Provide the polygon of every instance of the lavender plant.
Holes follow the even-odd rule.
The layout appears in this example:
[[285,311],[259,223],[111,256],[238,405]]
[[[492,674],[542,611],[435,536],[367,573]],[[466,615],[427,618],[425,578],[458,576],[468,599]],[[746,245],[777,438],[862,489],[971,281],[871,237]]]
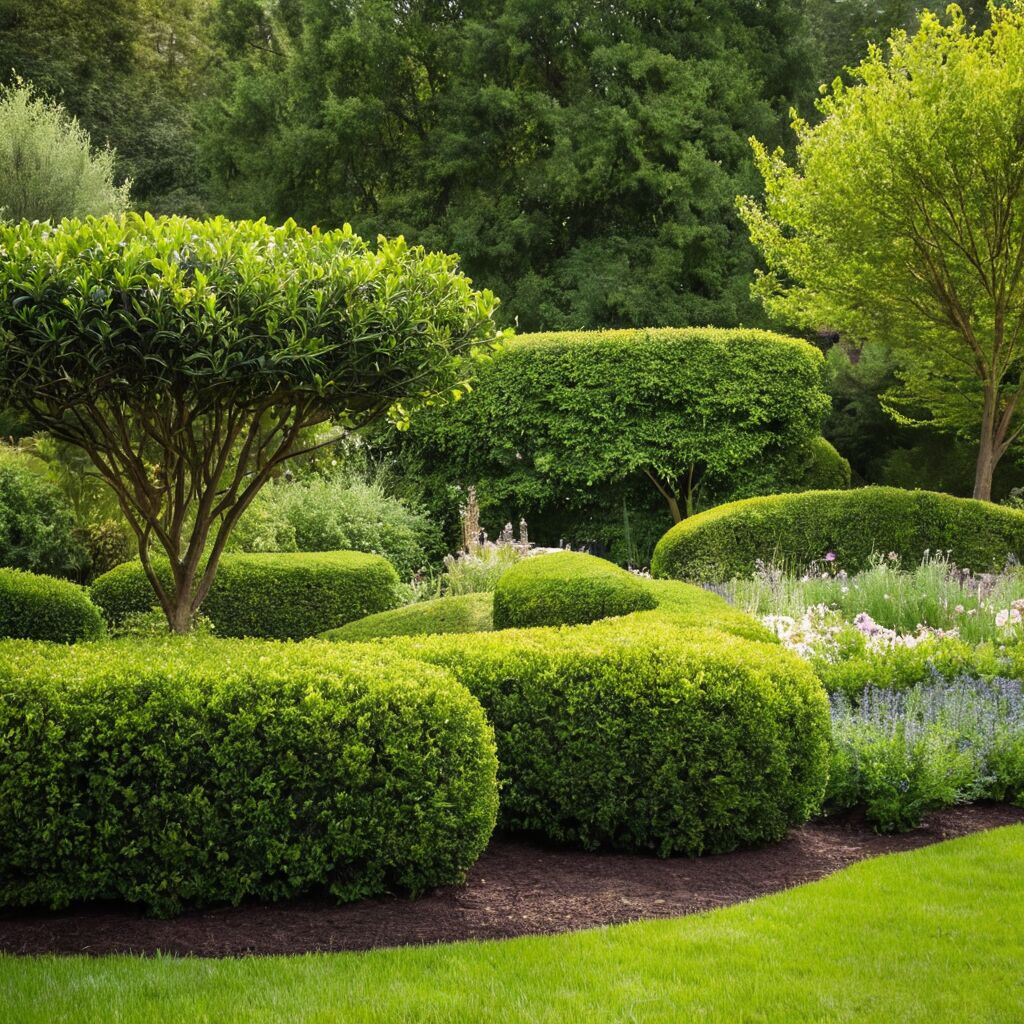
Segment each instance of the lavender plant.
[[832,693],[833,759],[825,804],[836,809],[864,804],[868,818],[880,831],[901,831],[915,827],[928,810],[983,798],[1024,802],[1024,698],[1020,681],[1002,678],[986,681],[968,677],[949,679],[935,673],[931,681],[904,691],[867,687],[855,703],[842,693]]

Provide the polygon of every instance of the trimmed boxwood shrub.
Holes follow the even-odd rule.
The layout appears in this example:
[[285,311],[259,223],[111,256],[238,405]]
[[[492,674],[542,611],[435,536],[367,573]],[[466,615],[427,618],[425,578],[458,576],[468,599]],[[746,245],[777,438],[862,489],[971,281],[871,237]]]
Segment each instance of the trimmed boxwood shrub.
[[493,595],[489,593],[473,593],[439,598],[414,604],[369,616],[323,634],[324,639],[342,641],[361,641],[383,637],[478,632],[493,630]]
[[461,880],[489,839],[497,813],[496,764],[491,731],[476,700],[441,669],[401,659],[379,647],[358,649],[315,642],[286,646],[264,642],[169,639],[144,643],[111,641],[62,649],[12,641],[0,644],[0,897],[2,906],[65,906],[77,900],[116,899],[141,904],[156,914],[252,897],[270,901],[323,890],[344,901],[397,890],[412,893]]
[[745,844],[781,839],[787,828],[819,810],[828,774],[829,715],[826,695],[812,669],[793,653],[712,630],[682,630],[643,614],[570,629],[537,629],[389,641],[400,650],[448,669],[480,699],[495,730],[502,787],[501,822],[507,828],[537,831],[554,840],[671,855],[724,851]]
[[66,581],[13,569],[0,569],[0,638],[15,638],[53,641],[65,643],[98,638],[104,631],[103,619],[84,588]]
[[[315,553],[225,554],[221,559],[216,580],[201,608],[220,636],[300,639],[314,635],[356,619],[395,607],[398,600],[398,575],[383,557],[355,552],[340,551]],[[112,625],[120,625],[128,615],[149,610],[155,603],[155,595],[139,561],[121,564],[92,583],[92,596]],[[169,563],[165,560],[154,562],[160,577],[170,579]]]
[[853,573],[866,567],[873,553],[894,552],[908,562],[918,562],[926,550],[948,552],[955,564],[981,572],[1001,568],[1009,556],[1024,557],[1024,513],[984,502],[925,491],[906,491],[894,488],[870,487],[849,491],[814,491],[748,499],[723,505],[685,520],[668,531],[655,549],[652,564],[653,575],[683,579],[721,581],[753,573],[758,560],[775,561],[798,571],[832,551],[839,566]]
[[605,560],[581,553],[566,551],[523,559],[501,577],[494,592],[494,624],[497,629],[520,627],[581,624],[608,617],[655,608],[656,602],[644,580]]
[[[362,641],[388,637],[489,631],[493,629],[492,594],[480,593],[444,597],[367,617],[322,634],[325,639],[344,641]],[[657,606],[651,611],[633,613],[621,619],[621,631],[625,636],[634,623],[661,622],[680,628],[712,628],[738,636],[767,643],[778,643],[776,636],[752,617],[731,605],[720,596],[698,587],[678,581],[644,579],[643,583]],[[616,631],[617,618],[606,623],[595,623],[603,632]]]

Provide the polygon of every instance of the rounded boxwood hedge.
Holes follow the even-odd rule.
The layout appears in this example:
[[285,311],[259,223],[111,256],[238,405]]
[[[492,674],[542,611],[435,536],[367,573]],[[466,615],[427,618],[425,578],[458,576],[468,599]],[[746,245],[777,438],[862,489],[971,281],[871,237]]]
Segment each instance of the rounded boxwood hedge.
[[481,632],[493,629],[493,595],[489,593],[472,593],[438,598],[371,615],[322,634],[324,639],[350,642],[397,636]]
[[[220,559],[216,579],[201,609],[220,636],[295,639],[309,637],[367,615],[393,608],[398,602],[398,575],[388,561],[381,556],[345,551],[313,553],[226,554]],[[149,610],[156,602],[152,587],[138,561],[121,564],[92,583],[92,597],[112,625],[120,625],[128,615]],[[170,579],[169,563],[164,559],[154,563],[160,578]]]
[[498,629],[522,627],[583,624],[603,618],[655,608],[656,602],[644,580],[605,560],[583,553],[565,551],[525,558],[503,574],[496,586],[494,597],[494,626]]
[[718,582],[753,573],[759,560],[772,561],[798,570],[834,551],[837,565],[853,573],[866,567],[872,554],[894,552],[908,563],[917,563],[926,551],[945,551],[957,565],[980,572],[1002,568],[1008,556],[1024,557],[1024,513],[987,503],[933,492],[870,487],[850,491],[813,491],[753,498],[722,505],[681,522],[668,531],[655,548],[651,569],[655,576]]
[[827,777],[830,726],[827,699],[816,674],[800,658],[779,648],[712,630],[681,630],[654,611],[573,628],[517,630],[389,641],[390,647],[449,669],[480,701],[495,729],[501,784],[501,824],[507,828],[540,832],[549,838],[583,845],[695,855],[779,838],[820,808]]
[[94,605],[85,589],[67,581],[13,569],[0,569],[0,638],[18,638],[68,643],[97,638],[104,632],[104,624],[98,608]]
[[248,641],[168,639],[143,643],[120,641],[60,648],[7,640],[0,648],[0,905],[61,907],[82,899],[114,899],[143,904],[153,914],[253,897],[269,901],[323,890],[345,901],[396,890],[412,893],[461,880],[488,841],[497,814],[496,767],[492,733],[476,700],[440,668],[404,660],[379,647],[353,648],[312,641],[298,646]]

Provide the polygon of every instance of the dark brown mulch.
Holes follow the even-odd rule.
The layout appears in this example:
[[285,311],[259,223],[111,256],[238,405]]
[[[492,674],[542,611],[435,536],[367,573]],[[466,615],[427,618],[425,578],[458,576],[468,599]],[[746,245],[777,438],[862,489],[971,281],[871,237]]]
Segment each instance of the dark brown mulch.
[[129,908],[104,906],[56,912],[0,913],[0,950],[18,954],[65,953],[168,953],[208,957],[352,950],[468,939],[486,939],[559,932],[635,920],[684,915],[738,902],[817,879],[863,858],[921,847],[941,840],[1024,821],[1024,809],[998,805],[971,805],[933,813],[918,830],[898,836],[878,836],[856,815],[819,821],[794,830],[782,843],[740,852],[692,859],[585,853],[506,837],[496,838],[471,872],[466,886],[441,889],[420,899],[379,898],[343,905],[313,899],[190,912],[172,920],[152,920]]

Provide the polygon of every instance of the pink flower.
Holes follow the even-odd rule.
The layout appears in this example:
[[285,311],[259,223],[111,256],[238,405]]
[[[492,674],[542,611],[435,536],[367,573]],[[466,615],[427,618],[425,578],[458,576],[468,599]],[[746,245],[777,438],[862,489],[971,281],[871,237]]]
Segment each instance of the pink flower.
[[837,557],[835,551],[828,551],[823,558],[827,562],[835,562]]

